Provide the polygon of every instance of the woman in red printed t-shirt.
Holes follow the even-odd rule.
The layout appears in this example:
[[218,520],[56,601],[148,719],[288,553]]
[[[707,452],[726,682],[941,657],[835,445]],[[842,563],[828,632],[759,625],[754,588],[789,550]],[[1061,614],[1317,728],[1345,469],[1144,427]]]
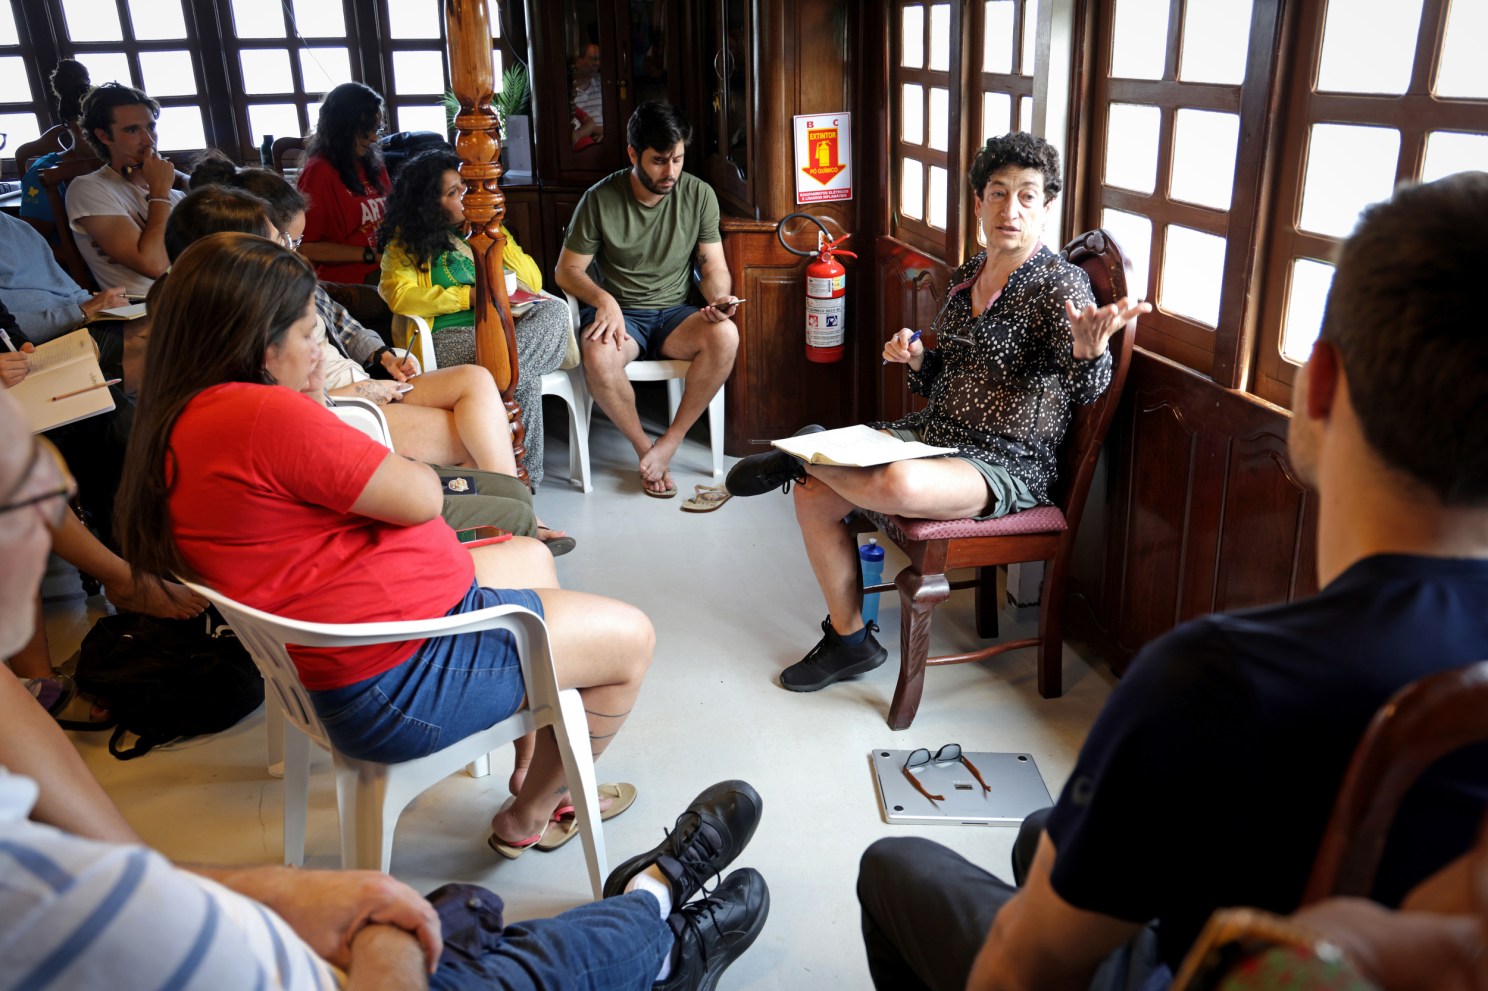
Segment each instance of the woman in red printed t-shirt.
[[[466,549],[441,519],[441,483],[429,467],[400,458],[301,394],[319,373],[320,349],[315,346],[314,274],[306,261],[264,237],[222,232],[197,241],[177,258],[153,311],[152,339],[120,496],[120,529],[126,550],[142,575],[193,577],[248,605],[287,617],[318,622],[357,623],[425,619],[514,602],[541,614],[548,621],[559,685],[581,690],[595,753],[602,752],[629,712],[650,661],[654,635],[647,617],[628,604],[558,588],[552,557],[539,541],[520,537],[498,544]],[[418,758],[501,721],[524,704],[524,686],[510,636],[502,630],[439,639],[343,648],[291,648],[291,656],[333,743],[350,756],[387,763]],[[544,730],[515,798],[492,819],[491,846],[510,857],[537,843],[564,799],[562,769],[551,730]]]
[[310,200],[300,252],[315,263],[316,275],[323,281],[335,283],[363,283],[369,274],[379,270],[380,258],[375,239],[392,185],[382,161],[379,138],[384,129],[384,103],[378,92],[360,83],[349,82],[332,89],[321,106],[316,128],[309,141],[306,160],[298,180],[299,190]]

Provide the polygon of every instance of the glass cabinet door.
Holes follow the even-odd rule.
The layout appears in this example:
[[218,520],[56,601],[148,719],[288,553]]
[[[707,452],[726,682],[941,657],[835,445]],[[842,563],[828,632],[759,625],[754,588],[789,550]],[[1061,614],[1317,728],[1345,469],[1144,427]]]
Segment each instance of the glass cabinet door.
[[753,88],[751,46],[753,0],[715,0],[704,5],[701,17],[706,61],[703,71],[708,97],[706,120],[699,122],[703,135],[704,175],[735,210],[753,214],[750,192],[750,97]]

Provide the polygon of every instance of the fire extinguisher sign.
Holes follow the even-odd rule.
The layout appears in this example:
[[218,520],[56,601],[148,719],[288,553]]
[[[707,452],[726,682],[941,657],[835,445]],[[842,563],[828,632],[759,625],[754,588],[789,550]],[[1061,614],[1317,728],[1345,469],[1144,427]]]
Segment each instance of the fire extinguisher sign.
[[794,117],[796,204],[852,199],[851,133],[850,112],[811,115],[798,115]]

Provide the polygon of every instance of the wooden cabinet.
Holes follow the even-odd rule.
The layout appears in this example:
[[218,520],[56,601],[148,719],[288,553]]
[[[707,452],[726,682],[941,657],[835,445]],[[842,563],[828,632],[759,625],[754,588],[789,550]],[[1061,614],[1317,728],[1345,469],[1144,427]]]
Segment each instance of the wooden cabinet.
[[677,0],[529,0],[527,8],[532,59],[534,128],[538,174],[546,181],[586,186],[627,165],[625,124],[636,105],[652,99],[682,105],[684,80],[680,70],[682,4]]
[[[761,449],[751,442],[786,435],[810,421],[841,425],[859,420],[877,404],[873,390],[883,334],[870,292],[874,265],[849,263],[848,358],[835,364],[813,365],[804,356],[804,260],[781,249],[774,234],[780,220],[796,210],[792,119],[799,114],[826,114],[854,110],[857,74],[847,56],[861,27],[859,4],[840,0],[527,0],[528,52],[532,72],[536,174],[530,186],[511,189],[517,200],[535,194],[541,233],[512,229],[551,277],[567,222],[585,188],[629,164],[623,127],[636,104],[657,98],[680,106],[695,130],[685,167],[715,188],[723,214],[723,241],[736,293],[750,300],[737,317],[743,342],[727,394],[727,453],[740,456]],[[857,231],[865,215],[861,205],[879,179],[859,155],[859,198],[807,207],[835,232]],[[583,115],[583,106],[595,107],[604,132],[600,141],[585,141]],[[872,240],[846,244],[871,259]],[[535,212],[524,202],[524,224]]]
[[759,5],[753,0],[718,0],[701,4],[696,14],[699,58],[691,63],[699,75],[693,91],[700,101],[693,151],[701,159],[699,174],[716,190],[722,209],[731,214],[758,219],[753,180],[752,150],[755,144],[755,119],[751,112],[756,78],[753,20]]

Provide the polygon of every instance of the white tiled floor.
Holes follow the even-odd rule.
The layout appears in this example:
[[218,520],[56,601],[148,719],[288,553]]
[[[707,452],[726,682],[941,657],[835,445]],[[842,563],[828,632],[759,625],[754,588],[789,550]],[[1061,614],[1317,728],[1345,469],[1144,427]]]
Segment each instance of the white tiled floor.
[[[742,777],[759,789],[767,809],[758,833],[738,864],[759,868],[772,888],[772,915],[759,940],[723,979],[725,988],[867,987],[854,888],[857,857],[877,837],[921,831],[1006,877],[1011,828],[950,826],[910,829],[882,822],[866,754],[874,747],[904,748],[958,742],[971,751],[1026,751],[1034,754],[1051,794],[1058,795],[1082,740],[1114,682],[1108,668],[1090,665],[1066,645],[1063,698],[1043,701],[1035,689],[1032,651],[1018,651],[989,663],[932,670],[913,728],[894,734],[884,722],[896,675],[899,606],[884,595],[880,620],[891,661],[868,676],[809,696],[782,691],[774,677],[815,643],[824,609],[808,568],[786,496],[734,499],[711,515],[679,512],[679,501],[707,477],[706,433],[695,432],[672,465],[681,497],[662,501],[640,495],[632,455],[612,426],[599,417],[591,442],[596,489],[587,496],[566,484],[566,410],[548,406],[547,479],[538,498],[543,517],[577,536],[579,549],[557,562],[564,586],[614,595],[644,608],[659,634],[654,664],[633,716],[600,765],[600,779],[634,781],[642,796],[631,811],[604,826],[612,864],[654,844],[698,791],[721,778]],[[73,735],[88,764],[145,839],[177,860],[214,863],[274,862],[281,852],[282,785],[266,775],[262,710],[230,731],[122,763],[109,757],[104,735]],[[506,797],[507,755],[498,754],[491,777],[477,780],[459,773],[418,799],[401,818],[395,844],[392,873],[423,891],[453,879],[483,883],[505,898],[509,920],[554,914],[588,897],[581,844],[501,862],[484,844],[489,817]],[[312,784],[306,866],[333,867],[339,863],[333,789],[329,773],[317,773]],[[49,604],[47,620],[55,660],[66,658],[103,606],[74,596]],[[933,652],[975,641],[968,590],[937,610]],[[1004,610],[1004,634],[1026,636]],[[903,562],[891,548],[887,575]]]

